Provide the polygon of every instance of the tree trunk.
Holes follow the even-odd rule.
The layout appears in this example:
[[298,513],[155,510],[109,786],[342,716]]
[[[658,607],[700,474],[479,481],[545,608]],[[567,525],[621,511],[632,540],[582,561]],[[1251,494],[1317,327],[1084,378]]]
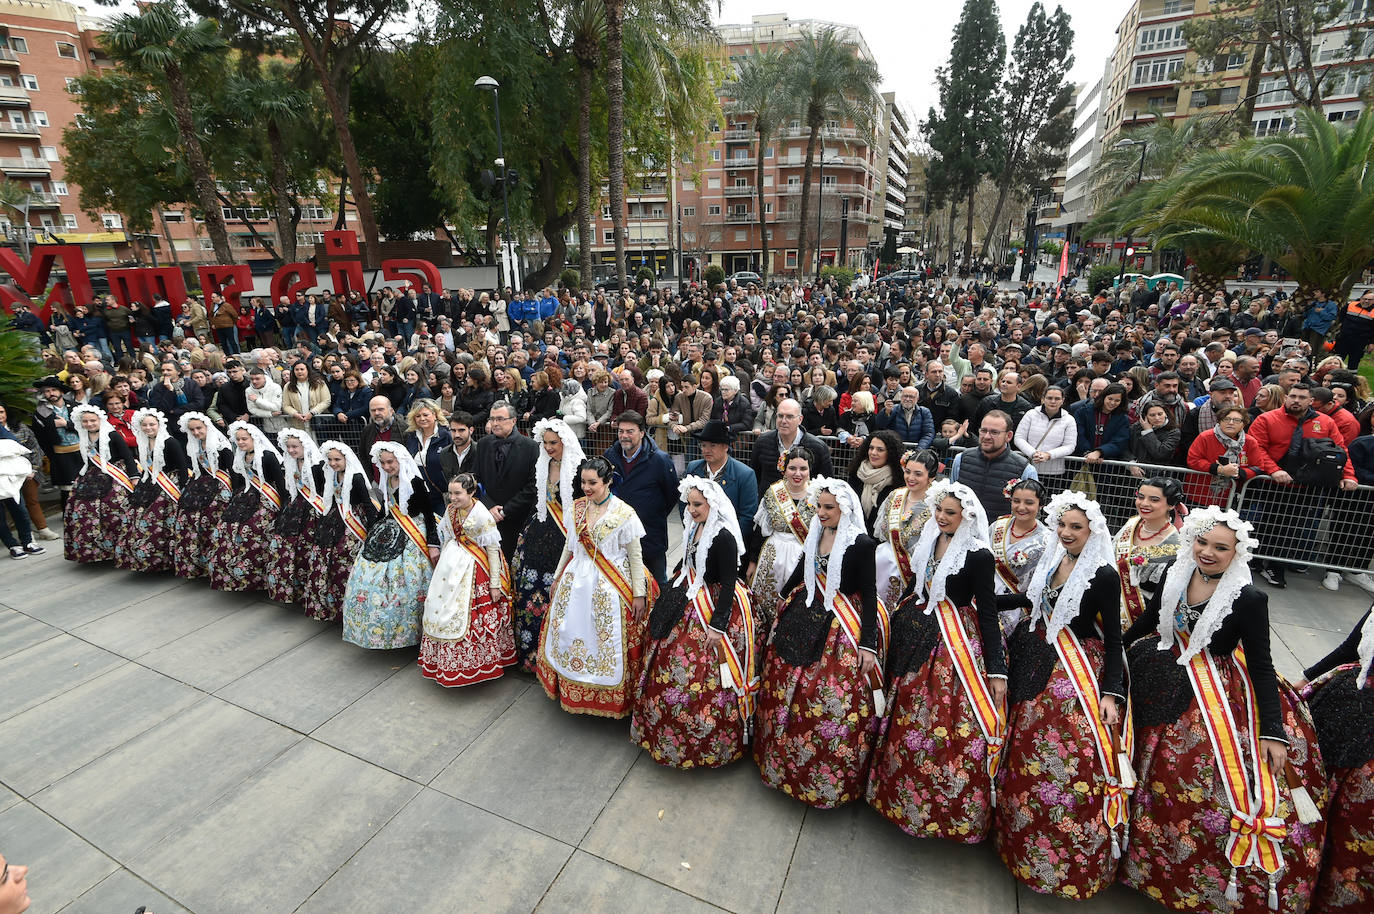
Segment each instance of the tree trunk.
[[[810,125],[801,192],[801,204],[798,227],[798,280],[800,281],[806,274],[809,261],[808,233],[809,221],[809,192],[812,182],[813,168],[816,150],[819,143],[819,133],[821,124]],[[820,266],[818,261],[816,266],[818,276]]]
[[761,257],[759,265],[759,274],[763,281],[767,282],[769,251],[764,206],[764,192],[763,188],[764,168],[764,147],[766,139],[760,131],[758,137],[758,149],[755,178],[757,217],[760,235],[760,245]]
[[965,236],[963,250],[963,266],[965,270],[970,270],[972,261],[973,233],[974,208],[975,204],[976,185],[968,191],[967,208],[965,223]]
[[1266,25],[1262,21],[1256,23],[1257,32],[1255,45],[1251,48],[1251,56],[1246,85],[1248,90],[1237,118],[1238,122],[1238,130],[1241,136],[1253,135],[1252,119],[1257,99],[1256,95],[1267,52],[1267,44],[1269,33],[1265,31]]
[[540,230],[550,245],[548,259],[544,265],[525,278],[523,287],[527,289],[538,289],[552,285],[561,271],[567,254],[566,233],[574,219],[574,212],[560,209],[561,197],[555,175],[556,170],[550,161],[540,160],[537,188],[541,201],[541,208],[547,216]]
[[579,112],[578,117],[578,187],[577,214],[579,257],[579,285],[583,291],[590,291],[594,285],[592,262],[593,233],[591,211],[591,115],[592,69],[579,62],[578,71]]
[[500,217],[500,210],[491,202],[488,211],[488,217],[484,232],[486,239],[486,265],[497,265],[496,248],[499,242],[497,233]]
[[274,220],[277,224],[279,240],[278,246],[283,262],[295,262],[297,257],[296,222],[293,218],[289,190],[284,142],[279,125],[273,120],[268,120],[267,135],[272,163],[272,186],[274,205]]
[[980,259],[986,259],[990,245],[993,238],[995,228],[999,225],[1004,205],[1009,194],[1012,177],[1013,164],[1009,163],[999,181],[999,191],[997,201],[991,218],[989,222],[989,227],[980,249]]
[[954,263],[955,247],[955,235],[956,213],[957,209],[952,198],[949,204],[947,235],[947,242],[949,246],[947,261],[947,277],[953,277],[955,269]]
[[185,150],[199,204],[204,212],[206,229],[210,237],[217,260],[222,264],[234,264],[235,260],[230,246],[226,224],[217,196],[216,184],[195,129],[192,104],[181,69],[172,63],[164,71],[168,80],[178,132]]
[[626,264],[626,243],[624,119],[623,54],[623,32],[624,0],[605,0],[608,113],[608,160],[610,204],[613,224],[617,276],[622,290],[628,287]]

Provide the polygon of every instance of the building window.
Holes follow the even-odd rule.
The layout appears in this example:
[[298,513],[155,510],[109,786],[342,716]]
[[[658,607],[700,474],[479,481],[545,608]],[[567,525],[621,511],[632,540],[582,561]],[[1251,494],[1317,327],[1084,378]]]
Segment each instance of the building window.
[[221,208],[225,221],[250,221],[257,222],[268,221],[269,215],[265,207],[225,207]]
[[1173,80],[1182,69],[1184,60],[1181,56],[1143,60],[1136,64],[1133,75],[1132,85],[1147,85],[1161,83]]
[[182,210],[166,210],[161,213],[163,221],[169,223],[183,223],[185,220],[185,212]]
[[773,229],[766,229],[765,234],[767,240],[772,241],[773,239]]
[[708,205],[708,216],[721,216],[721,206],[717,204],[715,205]]
[[41,148],[42,156],[48,161],[58,161],[59,157],[57,147],[53,146],[42,146]]
[[747,230],[736,230],[734,233],[734,240],[737,242],[743,242],[747,240],[748,234]]
[[764,187],[772,187],[774,184],[774,180],[773,175],[765,174],[764,179]]
[[1228,55],[1226,61],[1226,69],[1230,70],[1241,69],[1246,64],[1246,54],[1242,52],[1233,52]]
[[694,180],[682,180],[681,187],[684,192],[690,192],[695,191],[696,188]]
[[199,246],[202,251],[210,251],[214,249],[213,241],[209,238],[199,238]]
[[39,87],[36,76],[32,74],[20,74],[21,86],[30,91],[38,91]]
[[748,183],[747,179],[743,178],[735,178],[733,186],[739,188],[747,187]]
[[70,77],[65,77],[65,88],[70,92],[76,92],[77,90],[76,85],[77,81],[75,77]]
[[1227,105],[1236,104],[1239,99],[1239,87],[1227,87],[1220,90],[1219,103],[1223,105]]
[[65,231],[75,231],[78,227],[77,218],[75,214],[61,214]]
[[17,53],[28,55],[29,51],[26,38],[11,36],[8,40],[10,48]]
[[123,229],[122,216],[118,214],[103,213],[100,217],[104,228],[111,231]]
[[31,120],[34,126],[42,128],[50,127],[50,123],[46,112],[36,110],[31,112]]
[[614,244],[614,229],[605,229],[603,232],[603,244]]
[[[261,247],[262,245],[258,238],[250,234],[239,234],[231,236],[231,242],[234,247],[244,249],[249,249]],[[266,239],[270,241],[271,237]]]
[[315,245],[324,243],[324,234],[321,232],[308,232],[304,233],[297,233],[297,245]]
[[798,259],[796,250],[788,250],[785,254],[785,268],[794,269],[797,267],[797,261]]
[[719,190],[721,187],[721,179],[718,177],[709,177],[707,186],[710,190]]
[[0,86],[9,87],[13,87],[15,84],[12,78],[7,75],[0,75]]
[[765,202],[764,207],[765,205],[764,213],[770,215],[773,213],[773,202]]
[[57,41],[56,44],[59,57],[70,59],[77,59],[77,50],[75,45],[68,42]]
[[719,149],[711,149],[711,160],[714,162],[719,162],[721,159],[721,153]]
[[62,181],[52,181],[52,192],[54,196],[63,197],[69,194],[68,186],[66,182]]
[[301,207],[301,218],[306,220],[315,221],[326,220],[329,216],[328,212],[323,206],[317,205],[307,205]]
[[684,206],[682,209],[682,215],[685,217],[695,217],[696,213],[696,206]]

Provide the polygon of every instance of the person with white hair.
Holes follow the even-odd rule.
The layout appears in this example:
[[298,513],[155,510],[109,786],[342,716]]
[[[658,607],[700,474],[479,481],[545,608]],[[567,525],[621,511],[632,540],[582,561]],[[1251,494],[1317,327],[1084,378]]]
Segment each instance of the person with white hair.
[[993,585],[993,558],[986,538],[988,526],[978,497],[970,487],[942,480],[931,486],[925,500],[932,512],[917,543],[912,563],[916,576],[894,615],[884,721],[865,795],[870,805],[908,834],[976,844],[988,837],[995,800],[995,785],[1005,727],[1006,663]]
[[323,463],[322,455],[308,431],[292,427],[278,430],[277,441],[283,460],[283,475],[285,486],[282,509],[276,515],[268,544],[269,560],[266,591],[269,598],[283,604],[304,603],[309,566],[308,544],[314,541],[314,531],[323,507],[315,478],[315,468]]
[[1252,585],[1250,563],[1256,544],[1250,524],[1233,511],[1212,507],[1195,510],[1184,523],[1181,544],[1159,587],[1147,600],[1145,612],[1125,634],[1136,735],[1138,780],[1130,815],[1130,843],[1122,859],[1121,881],[1176,910],[1279,911],[1292,914],[1309,910],[1319,870],[1325,829],[1320,815],[1328,791],[1311,719],[1295,693],[1274,671],[1266,593]]
[[177,504],[176,531],[177,545],[173,551],[174,569],[178,577],[193,578],[207,576],[213,555],[210,548],[213,532],[232,489],[231,470],[234,450],[229,440],[216,428],[208,415],[197,412],[186,412],[177,423],[187,440],[186,451],[189,475]]
[[314,484],[322,507],[304,563],[305,573],[301,602],[307,616],[323,621],[334,621],[340,617],[346,585],[356,559],[377,516],[377,507],[369,496],[368,475],[353,449],[340,441],[330,439],[320,445],[322,462],[314,467]]
[[126,531],[129,493],[134,489],[133,479],[137,476],[136,461],[124,438],[110,425],[103,410],[93,406],[81,405],[70,408],[70,419],[75,426],[81,466],[63,510],[64,555],[67,560],[88,563],[113,560]]
[[1048,520],[1056,535],[1033,574],[1024,595],[1015,592],[999,599],[999,606],[1030,609],[1008,637],[1009,673],[1008,725],[994,820],[995,844],[1012,875],[1039,893],[1081,900],[1093,896],[1114,882],[1125,839],[1131,744],[1123,676],[1118,579],[1111,533],[1097,503],[1078,492],[1064,491],[1049,501]]
[[281,456],[262,431],[248,422],[234,421],[227,429],[235,447],[231,481],[233,492],[222,512],[211,539],[210,584],[215,590],[232,591],[265,590],[270,556],[268,546],[272,526],[281,507],[285,483]]
[[437,526],[419,468],[406,448],[398,442],[378,442],[372,445],[370,456],[379,476],[381,517],[370,529],[348,577],[343,602],[343,640],[363,648],[384,650],[418,645],[421,637],[421,616],[434,565],[440,554]]
[[846,481],[822,476],[813,481],[815,510],[801,556],[781,591],[789,596],[780,609],[765,656],[758,705],[754,755],[764,783],[816,808],[836,808],[861,798],[882,714],[878,707],[886,637],[886,611],[876,596],[875,541],[864,532],[863,512],[856,494]]
[[177,511],[189,468],[185,452],[181,445],[170,433],[166,417],[158,409],[144,408],[134,412],[132,425],[137,445],[139,477],[129,497],[129,511],[125,535],[116,546],[115,566],[128,571],[173,571],[175,566],[175,552],[182,546],[177,537]]
[[677,576],[658,599],[650,615],[645,659],[630,724],[630,740],[646,750],[657,763],[676,768],[720,767],[742,758],[752,729],[756,674],[757,623],[741,573],[744,542],[732,502],[718,483],[700,476],[688,476],[679,483],[679,494],[685,504],[684,553]]

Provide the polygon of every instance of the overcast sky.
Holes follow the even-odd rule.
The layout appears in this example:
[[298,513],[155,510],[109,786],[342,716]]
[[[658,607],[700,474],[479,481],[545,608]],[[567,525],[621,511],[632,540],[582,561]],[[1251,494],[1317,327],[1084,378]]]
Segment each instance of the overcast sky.
[[[948,62],[950,42],[962,8],[960,0],[905,2],[894,0],[850,0],[842,4],[812,0],[793,0],[787,4],[768,0],[724,0],[717,22],[734,24],[751,22],[752,16],[785,12],[794,20],[817,19],[855,26],[862,32],[883,74],[883,91],[892,91],[914,120],[913,129],[937,101],[935,70]],[[1115,30],[1129,8],[1126,0],[1063,0],[1062,5],[1070,17],[1075,36],[1073,81],[1088,84],[1100,77],[1106,59],[1115,45]],[[1034,0],[998,0],[1008,51]],[[1051,13],[1056,4],[1048,1],[1046,7]]]

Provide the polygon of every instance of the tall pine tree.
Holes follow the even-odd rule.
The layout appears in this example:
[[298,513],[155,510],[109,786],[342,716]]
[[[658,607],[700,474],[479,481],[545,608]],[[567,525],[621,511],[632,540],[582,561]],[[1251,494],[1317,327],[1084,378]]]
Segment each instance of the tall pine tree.
[[[1002,95],[1004,108],[1001,142],[993,149],[998,196],[989,226],[998,226],[1006,200],[1013,187],[1025,188],[1044,181],[1059,166],[1073,130],[1073,85],[1065,81],[1074,61],[1071,51],[1074,35],[1067,15],[1060,6],[1048,17],[1042,4],[1035,1],[1015,38]],[[986,257],[992,235],[990,231],[983,240],[979,258]]]
[[[967,266],[972,255],[973,197],[981,179],[988,174],[993,151],[1001,143],[1003,111],[1001,88],[1006,48],[995,0],[966,0],[959,22],[956,26],[948,65],[938,70],[939,110],[931,108],[923,127],[932,150],[933,172],[943,179],[952,199],[966,201],[964,261]],[[954,243],[951,237],[951,269]]]

